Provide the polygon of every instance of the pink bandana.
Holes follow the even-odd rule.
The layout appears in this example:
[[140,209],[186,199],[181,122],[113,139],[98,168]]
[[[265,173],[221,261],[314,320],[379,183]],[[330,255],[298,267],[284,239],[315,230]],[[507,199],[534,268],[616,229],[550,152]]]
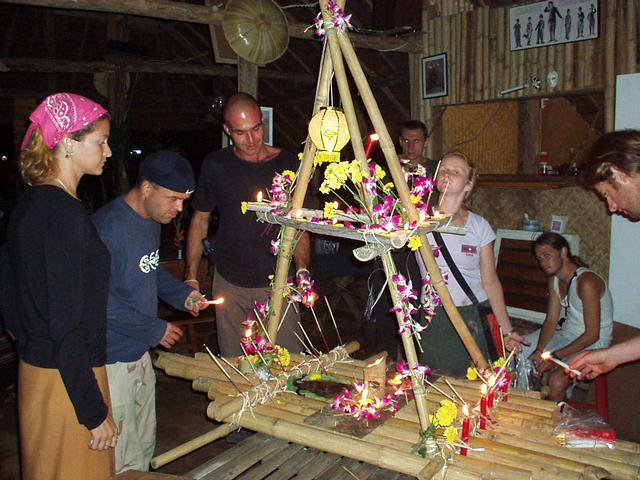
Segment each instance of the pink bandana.
[[22,151],[31,139],[34,128],[39,127],[45,144],[50,148],[54,148],[62,139],[65,134],[80,130],[107,112],[102,106],[80,95],[69,93],[59,93],[48,96],[29,116],[31,123],[26,133],[21,146]]

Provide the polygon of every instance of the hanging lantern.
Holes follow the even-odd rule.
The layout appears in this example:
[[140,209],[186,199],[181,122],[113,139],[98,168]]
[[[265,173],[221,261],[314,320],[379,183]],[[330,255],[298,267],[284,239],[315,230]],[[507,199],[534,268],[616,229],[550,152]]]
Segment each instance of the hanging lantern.
[[318,150],[315,161],[316,163],[329,162],[340,162],[340,155],[339,151],[346,145],[350,138],[346,118],[342,110],[332,107],[325,107],[311,119],[308,129],[311,139]]

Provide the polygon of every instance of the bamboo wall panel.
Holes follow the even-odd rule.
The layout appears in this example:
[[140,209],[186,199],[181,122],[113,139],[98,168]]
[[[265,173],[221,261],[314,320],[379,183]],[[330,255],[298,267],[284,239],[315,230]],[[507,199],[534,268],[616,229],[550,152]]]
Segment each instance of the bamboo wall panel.
[[[567,233],[577,233],[580,237],[580,257],[593,269],[607,279],[609,274],[609,250],[611,219],[607,212],[604,204],[592,193],[577,186],[567,188],[544,190],[500,189],[485,187],[477,188],[471,198],[471,209],[485,218],[494,229],[503,228],[521,230],[523,215],[526,211],[531,217],[540,221],[543,229],[548,229],[552,214],[568,216]],[[579,210],[575,207],[579,205]]]
[[444,136],[443,152],[454,150],[461,151],[468,155],[478,169],[480,174],[509,174],[516,171],[518,159],[518,108],[517,101],[509,101],[467,105],[462,105],[452,109],[447,109],[442,117]]

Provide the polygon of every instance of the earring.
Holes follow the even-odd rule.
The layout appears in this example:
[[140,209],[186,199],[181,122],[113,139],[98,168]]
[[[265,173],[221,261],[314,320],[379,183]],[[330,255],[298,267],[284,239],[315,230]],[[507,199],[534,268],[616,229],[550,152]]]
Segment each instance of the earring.
[[71,157],[71,152],[70,152],[67,150],[65,150],[65,158],[67,159]]

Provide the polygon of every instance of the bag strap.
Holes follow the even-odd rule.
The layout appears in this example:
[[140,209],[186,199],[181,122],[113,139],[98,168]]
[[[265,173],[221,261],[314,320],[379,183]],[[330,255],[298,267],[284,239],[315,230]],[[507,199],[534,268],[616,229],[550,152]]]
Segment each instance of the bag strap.
[[478,306],[480,303],[464,278],[453,260],[449,251],[440,233],[435,231],[431,232],[435,240],[451,272],[467,296],[475,306]]

